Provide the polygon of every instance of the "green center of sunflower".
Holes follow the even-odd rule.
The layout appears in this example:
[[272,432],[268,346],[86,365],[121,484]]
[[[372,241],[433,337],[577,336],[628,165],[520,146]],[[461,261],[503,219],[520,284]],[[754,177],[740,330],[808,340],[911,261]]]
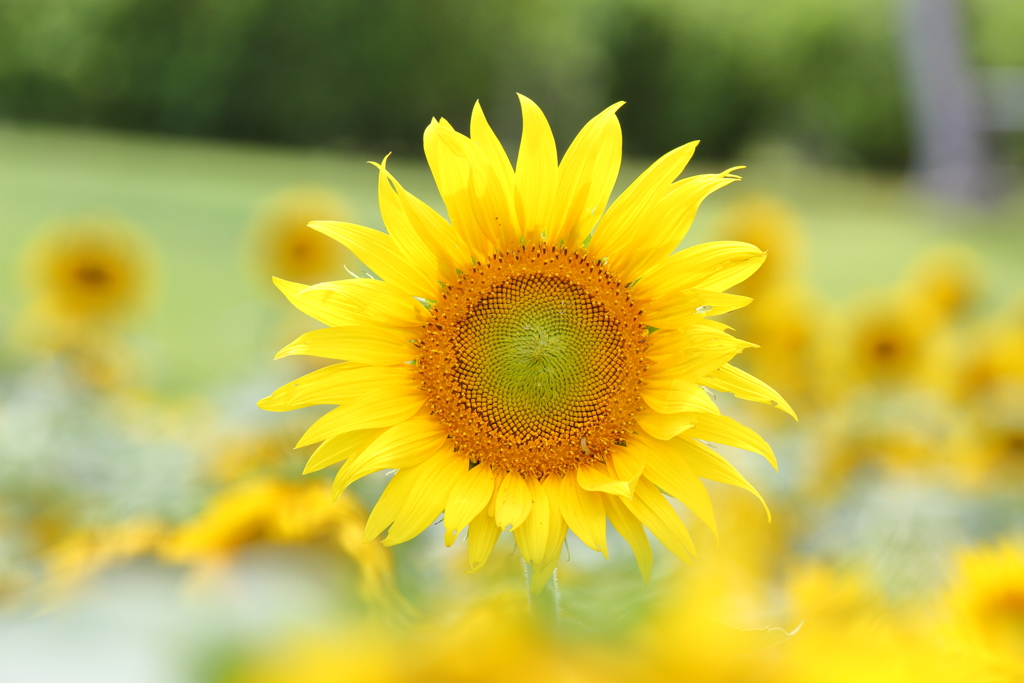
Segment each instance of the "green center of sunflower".
[[535,246],[498,254],[461,275],[433,308],[420,343],[422,351],[418,364],[435,418],[447,426],[458,450],[467,454],[471,461],[541,477],[553,471],[564,473],[586,460],[603,457],[614,444],[625,439],[640,401],[646,330],[625,287],[584,253]]
[[523,275],[504,280],[471,308],[459,328],[458,343],[464,349],[456,366],[456,381],[466,388],[465,395],[496,428],[514,438],[554,434],[605,411],[607,398],[613,393],[614,364],[623,341],[609,320],[604,307],[577,285],[558,277]]

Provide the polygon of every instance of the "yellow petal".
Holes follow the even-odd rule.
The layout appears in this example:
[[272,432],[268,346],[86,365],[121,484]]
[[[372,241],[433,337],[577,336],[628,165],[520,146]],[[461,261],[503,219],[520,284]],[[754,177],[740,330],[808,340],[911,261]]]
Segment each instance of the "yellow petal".
[[549,231],[554,209],[555,194],[558,184],[558,159],[554,138],[547,121],[539,107],[531,99],[519,94],[523,123],[522,135],[515,170],[515,200],[521,232],[527,241],[539,239],[542,233]]
[[498,483],[494,501],[495,505],[495,521],[499,528],[503,530],[509,527],[513,530],[520,526],[526,519],[532,506],[532,499],[530,491],[523,477],[517,473],[511,472],[503,476]]
[[434,253],[440,256],[440,272],[444,281],[453,281],[457,270],[472,262],[472,255],[468,245],[455,228],[431,207],[407,191],[392,176],[391,181],[411,226],[417,233],[426,246]]
[[477,465],[462,474],[451,491],[445,509],[444,522],[446,529],[445,541],[447,546],[451,545],[460,532],[476,518],[487,506],[494,494],[495,478],[489,465]]
[[432,280],[430,274],[417,269],[417,264],[409,260],[408,256],[400,250],[392,237],[386,233],[350,223],[323,221],[312,221],[309,226],[343,244],[380,278],[394,285],[407,294],[429,300],[438,300],[439,286],[436,280]]
[[475,198],[470,197],[470,166],[465,158],[457,154],[441,138],[439,130],[444,127],[450,127],[442,120],[441,124],[433,120],[424,133],[424,151],[436,185],[447,210],[450,223],[461,241],[469,251],[471,255],[479,260],[489,256],[491,250],[490,235],[476,227],[476,214],[473,204]]
[[302,474],[318,471],[328,466],[355,456],[362,452],[372,441],[385,431],[384,429],[367,429],[348,432],[325,440],[316,450],[309,459]]
[[686,436],[689,438],[705,440],[746,450],[762,455],[773,467],[777,472],[778,466],[776,458],[769,444],[756,432],[731,418],[722,415],[702,414],[694,414],[696,425]]
[[295,307],[304,313],[329,326],[343,326],[360,325],[420,328],[428,317],[427,309],[413,298],[391,283],[369,278],[357,278],[308,286],[273,277],[273,282]]
[[646,457],[646,450],[627,446],[614,446],[608,455],[607,460],[609,473],[614,473],[616,478],[627,483],[631,495],[633,493],[644,468]]
[[627,257],[639,232],[649,228],[646,218],[669,191],[672,183],[680,174],[692,157],[697,143],[691,142],[664,155],[647,169],[623,191],[602,218],[589,245],[589,252],[598,258],[607,257],[611,266],[616,269]]
[[[716,412],[718,408],[704,390],[690,380],[682,379],[651,380],[641,388],[641,395],[646,405],[654,411],[666,415],[697,412]],[[656,422],[658,416],[648,415],[646,410],[639,414],[644,415],[642,419],[654,429],[671,425],[681,425],[682,421],[673,423],[666,420],[664,424]]]
[[646,527],[674,554],[687,563],[692,563],[691,556],[696,556],[696,551],[687,529],[675,511],[656,486],[645,477],[641,477],[632,499],[620,499],[629,510]]
[[385,488],[377,502],[372,509],[367,521],[364,536],[364,543],[368,543],[392,524],[406,500],[417,478],[412,467],[398,471]]
[[407,364],[386,367],[368,366],[356,363],[340,363],[316,370],[283,386],[257,404],[260,408],[270,411],[285,411],[313,405],[345,404],[360,398],[372,390],[381,386],[393,387],[397,393],[412,393],[419,388],[421,380],[414,366]]
[[580,466],[577,470],[577,484],[586,491],[600,492],[618,496],[623,496],[627,497],[632,495],[632,490],[628,481],[623,481],[609,471],[603,463],[593,463]]
[[393,426],[410,418],[425,404],[426,398],[423,393],[404,395],[392,393],[383,388],[366,395],[365,399],[350,405],[340,406],[321,417],[310,427],[297,444],[298,448],[352,431]]
[[771,516],[769,509],[763,498],[757,491],[731,464],[715,451],[700,443],[688,438],[683,437],[675,440],[678,453],[691,467],[699,477],[716,481],[741,488],[750,492],[761,501],[770,522]]
[[389,546],[410,540],[421,532],[437,519],[443,510],[453,486],[461,475],[468,467],[468,459],[454,452],[450,443],[422,463],[407,470],[416,478],[382,545]]
[[551,505],[546,491],[539,481],[531,477],[526,482],[532,501],[530,513],[521,525],[513,531],[517,545],[525,561],[531,564],[541,564],[544,557],[551,525]]
[[[506,248],[514,242],[518,244],[518,232],[511,207],[511,202],[490,162],[476,143],[447,126],[434,123],[428,128],[430,143],[441,166],[434,175],[452,220],[452,224],[468,243],[475,246],[478,257],[496,248]],[[439,178],[437,173],[445,173],[445,178]]]
[[621,256],[614,267],[624,281],[629,282],[640,278],[671,255],[690,228],[700,204],[712,192],[740,179],[727,171],[720,174],[695,176],[673,183],[671,190],[644,220],[645,226],[637,233],[628,254]]
[[383,327],[348,326],[324,328],[306,333],[280,351],[274,358],[280,358],[293,355],[306,355],[357,362],[362,364],[384,366],[405,363],[416,358],[418,350],[409,340],[409,332]]
[[762,381],[731,365],[724,365],[701,380],[702,384],[714,390],[728,392],[741,399],[769,404],[798,419],[796,414],[786,401],[773,389]]
[[557,563],[565,543],[565,539],[568,529],[565,521],[561,514],[561,483],[562,477],[555,475],[551,475],[544,480],[541,485],[547,495],[549,502],[550,523],[546,547],[540,563],[542,570],[546,570],[547,566]]
[[440,450],[447,440],[447,430],[434,419],[427,417],[420,417],[406,420],[384,431],[357,456],[349,459],[339,471],[333,485],[332,494],[335,499],[354,481],[374,472],[386,469],[397,469],[418,465]]
[[593,549],[601,552],[607,560],[608,555],[606,537],[606,515],[601,494],[583,489],[579,486],[576,477],[569,475],[561,479],[560,512],[568,525],[584,544]]
[[[392,238],[397,248],[406,258],[407,262],[415,265],[416,269],[435,281],[442,279],[442,260],[447,255],[431,250],[413,225],[406,213],[404,203],[399,195],[397,181],[386,169],[387,156],[380,164],[372,164],[378,168],[378,199],[381,215],[388,233]],[[450,275],[450,271],[445,269],[445,276]]]
[[699,323],[703,317],[720,315],[750,305],[752,298],[698,289],[690,289],[678,292],[664,299],[652,301],[644,305],[644,322],[649,326],[661,329],[677,329]]
[[496,523],[493,517],[484,510],[477,515],[470,524],[468,534],[468,549],[470,572],[475,572],[482,568],[488,559],[501,532],[501,528]]
[[648,539],[642,524],[632,512],[625,506],[620,497],[613,495],[603,494],[602,499],[610,522],[629,545],[633,551],[643,580],[645,584],[650,581],[653,565],[653,553]]
[[676,439],[666,442],[641,438],[642,444],[648,448],[648,455],[643,475],[655,485],[684,504],[711,529],[717,538],[718,532],[711,500],[701,480],[685,459],[678,454],[678,445],[681,441]]
[[633,286],[633,293],[639,300],[649,300],[672,296],[674,292],[693,288],[721,292],[747,279],[764,263],[767,253],[755,246],[743,242],[721,241],[696,245],[675,253],[653,268]]
[[505,150],[489,125],[478,100],[474,105],[471,118],[470,131],[470,137],[480,148],[500,183],[506,197],[510,200],[514,200],[515,192],[515,172]]
[[621,128],[615,113],[623,103],[619,102],[609,107],[585,125],[568,149],[558,167],[558,178],[549,241],[554,245],[564,240],[566,248],[575,249],[587,237],[603,213],[616,180],[621,160],[622,144]]
[[666,414],[649,409],[637,413],[636,422],[646,433],[657,439],[668,440],[693,427],[696,422],[691,413],[682,413]]

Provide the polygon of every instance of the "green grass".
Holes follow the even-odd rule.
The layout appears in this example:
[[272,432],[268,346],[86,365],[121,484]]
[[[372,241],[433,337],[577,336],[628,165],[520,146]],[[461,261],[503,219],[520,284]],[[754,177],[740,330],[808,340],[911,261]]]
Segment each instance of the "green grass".
[[[42,226],[66,217],[104,214],[134,223],[150,236],[158,260],[158,287],[146,315],[139,321],[138,334],[151,370],[146,382],[168,394],[199,392],[261,373],[281,340],[284,310],[272,289],[247,258],[252,221],[269,196],[295,185],[319,184],[337,191],[346,200],[352,221],[381,228],[375,196],[376,173],[362,157],[329,151],[237,144],[87,130],[7,124],[0,129],[0,335],[15,325],[27,299],[19,261],[26,243]],[[744,193],[772,193],[792,205],[799,213],[807,239],[806,278],[832,299],[895,283],[908,260],[929,244],[957,241],[977,247],[988,266],[990,298],[996,301],[1024,286],[1024,196],[1018,189],[993,210],[955,210],[929,202],[901,178],[805,164],[782,151],[763,148],[747,155],[743,182],[717,193],[705,203],[687,243],[714,237],[722,210]],[[397,158],[388,165],[408,189],[441,208],[422,158]],[[621,186],[641,170],[643,163],[634,160],[625,164]],[[4,351],[16,359],[18,351],[6,342]],[[702,162],[697,171],[723,167]]]

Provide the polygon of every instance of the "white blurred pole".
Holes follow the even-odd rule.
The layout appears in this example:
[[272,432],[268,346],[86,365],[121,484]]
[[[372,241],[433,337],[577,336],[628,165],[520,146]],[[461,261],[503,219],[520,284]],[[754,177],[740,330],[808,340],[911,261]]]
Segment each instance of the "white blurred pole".
[[958,0],[905,0],[905,47],[912,122],[913,166],[927,188],[937,196],[956,203],[979,202],[992,197],[991,158],[985,134],[987,126],[975,74],[967,56]]

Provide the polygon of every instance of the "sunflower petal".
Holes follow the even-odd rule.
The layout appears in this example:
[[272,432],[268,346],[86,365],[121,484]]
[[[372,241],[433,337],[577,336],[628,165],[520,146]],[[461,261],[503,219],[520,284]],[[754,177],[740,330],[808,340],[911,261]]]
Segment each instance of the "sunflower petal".
[[752,301],[750,297],[721,293],[699,289],[691,289],[678,292],[667,298],[651,302],[644,306],[644,316],[646,324],[659,329],[677,329],[698,323],[706,316],[717,316],[749,305]]
[[377,428],[352,431],[325,440],[310,457],[303,471],[303,475],[318,471],[326,467],[358,455],[375,439],[386,430]]
[[701,380],[702,384],[714,390],[731,393],[738,398],[750,401],[765,403],[778,408],[798,420],[797,416],[791,407],[775,390],[759,379],[731,365],[724,365]]
[[414,359],[418,354],[416,347],[408,341],[409,333],[393,329],[358,326],[348,326],[317,329],[304,334],[276,354],[275,359],[293,355],[306,355],[332,359],[345,360],[371,365],[385,366],[402,364]]
[[462,529],[471,523],[487,506],[494,494],[495,484],[493,471],[486,465],[477,465],[461,475],[452,490],[445,508],[444,522],[446,529],[445,543],[450,546]]
[[549,498],[546,491],[539,481],[531,477],[526,482],[532,501],[530,513],[521,525],[513,531],[518,546],[525,561],[531,564],[541,564],[545,554],[551,523],[551,507]]
[[674,183],[671,190],[646,218],[645,223],[649,228],[638,232],[636,238],[630,246],[629,253],[619,260],[616,267],[624,281],[632,281],[640,278],[672,254],[688,231],[699,207],[705,198],[713,192],[739,179],[726,171],[720,174],[695,176]]
[[379,535],[392,524],[402,507],[417,478],[412,467],[398,471],[387,485],[371,511],[367,521],[364,533],[364,543],[368,543]]
[[627,257],[634,242],[639,238],[639,234],[647,225],[645,218],[669,191],[672,183],[681,173],[693,155],[698,142],[692,142],[663,155],[623,191],[602,218],[589,245],[589,251],[599,257],[607,257],[611,266],[615,269]]
[[722,292],[750,277],[765,261],[767,254],[756,246],[741,242],[722,241],[696,245],[676,252],[653,268],[633,286],[633,293],[640,300],[658,299],[669,296],[678,291],[694,288]]
[[764,506],[769,522],[771,521],[771,513],[764,499],[754,487],[736,470],[734,466],[713,450],[702,444],[688,438],[678,438],[676,446],[680,457],[684,458],[699,477],[742,488],[753,494]]
[[608,554],[606,536],[606,515],[601,494],[581,488],[575,478],[571,475],[561,478],[561,490],[559,498],[560,511],[569,528],[589,547],[602,553],[607,560]]
[[427,402],[423,393],[406,395],[391,393],[388,389],[382,388],[366,395],[365,399],[351,405],[340,406],[321,417],[310,427],[297,444],[297,449],[350,431],[387,427],[391,427],[412,417]]
[[[575,249],[591,231],[603,213],[616,180],[621,162],[622,144],[621,128],[615,113],[624,103],[620,102],[609,107],[585,125],[568,149],[558,167],[558,179],[554,205],[557,213],[552,218],[552,230],[548,241],[555,245],[564,240],[566,248]],[[563,212],[562,216],[557,215],[559,208]]]
[[468,548],[470,573],[479,571],[487,561],[501,532],[501,528],[485,510],[479,513],[469,525],[468,538]]
[[478,101],[474,105],[471,117],[470,130],[470,137],[479,147],[491,166],[507,198],[513,201],[515,194],[515,172],[505,150],[491,128]]
[[447,430],[433,419],[421,417],[407,420],[392,427],[383,432],[358,455],[349,459],[339,471],[333,485],[332,494],[335,499],[353,482],[376,471],[412,467],[421,463],[441,449],[447,439]]
[[270,396],[260,400],[257,404],[260,408],[270,411],[285,411],[314,405],[345,404],[361,397],[380,386],[390,386],[398,393],[412,393],[419,388],[421,381],[412,365],[406,364],[385,367],[367,366],[357,363],[339,363],[316,370],[281,387]]
[[773,467],[777,472],[778,466],[776,458],[769,444],[757,433],[733,419],[722,415],[706,414],[694,414],[696,425],[687,435],[688,438],[701,439],[750,451],[762,455]]
[[652,439],[644,439],[643,443],[649,449],[644,475],[656,486],[686,505],[690,510],[710,528],[717,538],[718,534],[712,503],[706,489],[698,476],[690,465],[677,453],[679,440],[675,439],[665,442]]
[[430,249],[410,220],[405,210],[405,206],[399,193],[397,180],[386,170],[387,156],[380,164],[372,163],[378,170],[378,201],[381,215],[388,233],[393,239],[398,249],[416,269],[436,281],[442,279],[442,259],[446,254],[436,252]]
[[651,410],[645,410],[638,413],[635,418],[638,425],[648,434],[656,439],[667,440],[675,437],[693,427],[696,421],[691,414],[682,412],[667,414]]
[[540,108],[530,99],[520,94],[519,98],[522,111],[523,122],[522,135],[515,170],[515,201],[522,235],[527,241],[539,239],[544,232],[548,231],[554,210],[555,193],[558,186],[558,158],[554,138],[549,125]]
[[641,477],[632,499],[621,499],[623,503],[635,516],[647,528],[674,554],[687,563],[692,563],[691,557],[696,555],[696,551],[687,529],[678,515],[656,486],[645,477]]
[[580,466],[577,470],[577,483],[583,490],[627,497],[632,495],[632,490],[628,481],[624,481],[611,474],[606,466],[601,463],[593,463]]
[[510,527],[513,531],[525,521],[529,514],[532,506],[532,499],[530,489],[522,476],[514,472],[509,472],[498,483],[494,501],[495,505],[494,519],[500,530]]
[[466,458],[455,453],[449,444],[421,464],[408,469],[409,473],[415,475],[415,480],[382,545],[390,546],[410,540],[429,526],[443,511],[449,495],[460,475],[469,466]]
[[309,223],[310,227],[342,243],[379,277],[412,296],[433,300],[438,298],[439,286],[436,280],[431,280],[429,275],[417,270],[407,257],[397,246],[394,239],[386,233],[366,227],[348,223],[325,221],[314,221]]
[[614,495],[602,494],[603,502],[610,522],[629,545],[633,551],[644,583],[646,584],[650,581],[653,565],[653,552],[643,526],[634,514],[625,506],[620,497]]

